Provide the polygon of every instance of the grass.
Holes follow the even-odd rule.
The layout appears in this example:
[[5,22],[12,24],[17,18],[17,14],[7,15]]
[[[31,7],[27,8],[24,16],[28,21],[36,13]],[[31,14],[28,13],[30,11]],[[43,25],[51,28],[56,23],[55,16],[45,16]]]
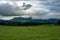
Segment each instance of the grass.
[[60,26],[58,26],[50,24],[51,25],[46,25],[34,26],[1,26],[0,24],[0,40],[60,40]]

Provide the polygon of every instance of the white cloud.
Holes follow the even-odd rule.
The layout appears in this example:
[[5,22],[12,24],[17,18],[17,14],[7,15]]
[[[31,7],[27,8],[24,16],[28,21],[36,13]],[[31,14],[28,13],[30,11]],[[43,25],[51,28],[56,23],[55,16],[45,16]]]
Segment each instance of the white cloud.
[[[49,0],[37,1],[33,1],[29,0],[31,1],[1,1],[0,4],[0,9],[1,9],[0,13],[1,11],[3,12],[1,13],[0,14],[0,15],[5,16],[15,16],[13,17],[17,16],[19,16],[22,17],[20,16],[25,17],[30,17],[31,16],[33,18],[40,19],[40,18],[44,19],[55,18],[59,18],[60,16],[60,2],[59,4],[60,1],[56,0],[51,1],[53,0]],[[27,6],[24,7],[28,9],[26,10],[25,11],[23,6],[22,8],[23,2],[27,4],[26,5],[28,4],[33,6],[29,8],[27,8]],[[6,18],[8,19],[9,18],[13,18],[11,17]],[[3,17],[4,20],[6,17]],[[1,10],[5,10],[6,11],[3,11]],[[2,4],[2,5],[1,6],[1,4]],[[10,5],[7,5],[8,4]],[[1,16],[1,18],[2,18],[2,17]]]
[[1,1],[46,1],[44,0],[0,0]]

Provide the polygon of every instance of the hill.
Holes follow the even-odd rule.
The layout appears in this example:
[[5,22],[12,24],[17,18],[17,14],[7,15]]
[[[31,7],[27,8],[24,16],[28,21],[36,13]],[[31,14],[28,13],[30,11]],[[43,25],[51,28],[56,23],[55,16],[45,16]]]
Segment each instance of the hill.
[[16,17],[16,18],[11,19],[18,22],[38,22],[45,23],[49,22],[51,23],[55,23],[59,20],[57,19],[52,18],[50,19],[32,19],[31,17],[27,18],[20,17]]
[[0,25],[16,25],[14,26],[19,25],[35,25],[48,24],[56,24],[58,21],[58,19],[32,19],[31,17],[27,18],[19,17],[15,17],[17,18],[14,18],[10,20],[0,20]]

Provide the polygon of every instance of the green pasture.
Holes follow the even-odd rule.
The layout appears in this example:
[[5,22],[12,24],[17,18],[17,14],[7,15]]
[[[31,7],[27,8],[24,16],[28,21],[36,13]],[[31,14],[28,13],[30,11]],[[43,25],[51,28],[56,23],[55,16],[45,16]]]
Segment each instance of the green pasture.
[[60,40],[60,26],[55,25],[51,24],[50,25],[46,24],[48,25],[44,25],[34,26],[4,26],[0,25],[0,40]]

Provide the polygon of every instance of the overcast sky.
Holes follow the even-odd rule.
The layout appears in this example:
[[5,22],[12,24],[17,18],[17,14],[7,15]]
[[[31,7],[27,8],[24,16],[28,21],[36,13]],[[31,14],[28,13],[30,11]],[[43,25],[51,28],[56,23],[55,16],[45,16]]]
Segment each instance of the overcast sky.
[[60,0],[0,0],[0,19],[5,19],[6,20],[11,19],[15,17],[32,17],[34,19],[43,19],[56,18],[60,18]]

